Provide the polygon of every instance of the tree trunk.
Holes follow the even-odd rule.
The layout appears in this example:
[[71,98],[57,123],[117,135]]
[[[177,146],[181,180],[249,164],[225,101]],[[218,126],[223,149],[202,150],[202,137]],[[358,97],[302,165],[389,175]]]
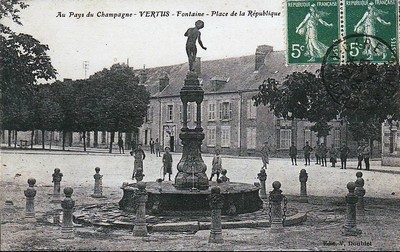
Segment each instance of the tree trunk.
[[64,129],[63,131],[62,138],[62,148],[63,152],[65,149],[65,136],[66,138],[65,133],[66,133]]
[[371,139],[369,139],[370,147],[370,156],[372,160],[373,157],[373,140]]
[[34,130],[32,130],[31,133],[31,149],[33,149],[34,135]]
[[72,147],[73,139],[73,132],[68,132],[69,136],[69,147]]
[[15,138],[14,139],[14,148],[18,147],[17,146],[17,130],[15,130],[14,133]]
[[53,131],[50,131],[50,135],[49,148],[51,151],[52,143]]
[[98,146],[98,131],[94,131],[94,147],[97,148]]
[[45,149],[45,130],[42,130],[42,149]]
[[112,148],[114,140],[115,133],[113,130],[111,133],[110,142],[110,146],[109,153],[112,153]]
[[83,131],[83,137],[82,135],[83,138],[83,142],[84,150],[86,153],[86,131]]
[[12,130],[8,130],[8,147],[11,147],[11,133],[12,135],[11,131]]

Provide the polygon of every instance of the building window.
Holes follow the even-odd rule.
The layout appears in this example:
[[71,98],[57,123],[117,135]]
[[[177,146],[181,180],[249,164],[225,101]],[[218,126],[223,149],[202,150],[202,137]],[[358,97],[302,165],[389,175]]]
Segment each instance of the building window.
[[208,120],[211,121],[215,121],[216,117],[216,104],[214,103],[209,103],[208,106]]
[[152,122],[153,114],[153,108],[152,106],[148,106],[145,119],[145,122]]
[[231,127],[229,126],[221,126],[221,147],[230,147],[231,145],[230,136],[231,138]]
[[101,136],[101,143],[104,144],[106,143],[106,131],[102,131]]
[[305,129],[304,132],[304,145],[305,147],[307,141],[311,147],[312,143],[311,141],[312,141],[311,137],[312,135],[312,131],[309,129]]
[[232,117],[232,103],[228,102],[222,102],[221,104],[220,102],[219,114],[220,120],[230,120]]
[[207,126],[207,146],[214,147],[216,144],[216,126]]
[[279,143],[280,146],[278,147],[281,149],[289,149],[289,148],[291,144],[291,129],[280,129],[280,133],[279,138],[280,138]]
[[173,120],[173,105],[168,105],[167,108],[167,121],[172,122]]
[[146,129],[144,135],[144,144],[147,145],[148,144],[148,140],[149,130]]
[[255,149],[256,147],[256,128],[254,127],[250,127],[248,128],[247,129],[247,149]]
[[248,99],[247,102],[247,118],[250,119],[256,119],[256,111],[257,113],[256,109],[257,107],[255,106],[253,101],[251,100],[253,99]]
[[335,148],[340,148],[341,136],[341,134],[340,129],[335,129],[334,132],[334,144]]

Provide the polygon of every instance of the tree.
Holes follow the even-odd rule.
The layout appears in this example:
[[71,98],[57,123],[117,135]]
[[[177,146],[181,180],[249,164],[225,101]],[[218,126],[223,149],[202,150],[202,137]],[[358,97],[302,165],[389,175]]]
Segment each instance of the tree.
[[327,123],[331,120],[336,118],[339,108],[338,104],[334,103],[327,93],[320,78],[309,72],[305,71],[303,72],[295,72],[287,76],[282,84],[274,79],[270,78],[263,82],[259,87],[259,93],[252,98],[257,106],[261,104],[265,105],[269,105],[270,110],[274,112],[276,117],[305,119],[315,123],[312,130],[317,132],[318,137],[328,136],[330,127]]
[[[52,67],[50,59],[47,55],[48,46],[42,44],[30,35],[21,33],[16,33],[0,22],[0,79],[1,107],[2,115],[1,128],[10,130],[14,129],[19,130],[26,128],[33,122],[28,119],[32,115],[31,107],[32,97],[34,94],[33,90],[28,87],[37,83],[38,79],[49,80],[56,77],[56,70]],[[6,0],[0,2],[0,19],[10,18],[16,24],[21,25],[19,12],[29,6],[23,2],[16,0]]]
[[346,117],[349,123],[349,128],[355,140],[360,141],[365,140],[369,140],[371,145],[373,140],[381,141],[381,123],[388,118],[395,120],[400,119],[400,97],[399,64],[373,64],[367,61],[356,64],[355,62],[347,65],[327,65],[322,74],[326,87],[329,91],[331,98],[341,106],[341,116]]
[[372,140],[380,140],[381,132],[381,123],[388,118],[395,120],[400,119],[400,97],[399,64],[385,64],[379,65],[368,62],[362,62],[342,65],[327,64],[317,76],[306,71],[302,73],[295,72],[287,76],[281,84],[273,79],[266,80],[259,87],[259,93],[253,97],[256,105],[262,104],[270,106],[276,116],[288,118],[288,112],[292,113],[293,118],[305,119],[316,123],[312,128],[320,136],[328,135],[330,129],[327,122],[337,117],[346,118],[349,123],[349,128],[355,140],[361,141],[368,138],[372,145]]
[[35,107],[34,109],[36,113],[35,119],[36,125],[36,129],[42,129],[42,148],[45,149],[45,131],[52,131],[61,129],[61,123],[63,120],[63,116],[62,110],[60,105],[55,98],[54,92],[51,86],[47,84],[45,85],[39,85],[37,88],[37,92],[35,96]]
[[95,90],[98,90],[99,94],[97,98],[98,114],[99,117],[97,129],[111,132],[110,153],[112,152],[112,146],[116,132],[132,132],[142,125],[147,111],[147,107],[149,103],[150,95],[144,86],[139,84],[139,79],[134,73],[133,69],[124,64],[115,64],[109,69],[105,69],[92,75],[89,79],[96,86]]
[[65,146],[66,134],[67,132],[71,132],[75,130],[77,121],[76,116],[76,103],[77,89],[72,81],[68,81],[64,82],[57,81],[51,85],[53,91],[54,97],[57,101],[60,107],[62,114],[60,124],[60,129],[63,132],[62,137],[62,149],[65,150]]

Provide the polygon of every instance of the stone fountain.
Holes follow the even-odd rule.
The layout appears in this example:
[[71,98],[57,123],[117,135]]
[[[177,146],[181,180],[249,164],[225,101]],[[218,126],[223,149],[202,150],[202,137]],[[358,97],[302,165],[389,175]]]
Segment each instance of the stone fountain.
[[[214,185],[217,182],[209,182],[206,173],[207,167],[202,158],[201,153],[201,146],[202,142],[205,137],[201,123],[201,105],[204,96],[204,92],[200,85],[197,74],[192,71],[187,74],[184,85],[180,92],[180,97],[183,104],[183,125],[179,136],[182,141],[183,147],[183,151],[181,159],[177,165],[178,172],[175,178],[174,184],[160,181],[158,182],[147,182],[148,200],[146,204],[146,208],[150,214],[166,214],[178,211],[190,214],[204,211],[204,214],[208,215],[210,210],[208,198],[211,193],[210,184]],[[262,208],[262,202],[258,194],[259,188],[250,184],[230,182],[216,184],[220,187],[224,200],[224,204],[222,210],[222,215],[254,212]],[[125,184],[120,188],[124,191],[123,197],[119,203],[120,209],[125,211],[132,212],[135,206],[134,198],[137,191],[137,183]],[[189,128],[187,120],[187,106],[189,102],[196,102],[197,110],[197,118],[195,128]]]
[[[166,183],[160,180],[157,182],[147,182],[148,200],[146,204],[146,209],[152,213],[157,214],[161,214],[173,211],[187,212],[190,214],[196,211],[204,211],[208,216],[210,208],[208,200],[211,193],[210,185],[216,182],[209,182],[206,173],[207,167],[202,158],[201,153],[201,148],[202,142],[205,137],[201,123],[201,106],[204,96],[204,91],[200,85],[199,79],[194,67],[197,52],[196,47],[196,42],[198,38],[201,48],[206,49],[198,37],[200,33],[198,30],[204,27],[204,23],[200,19],[194,28],[189,28],[185,34],[188,38],[186,49],[189,60],[189,70],[184,81],[184,84],[180,92],[180,96],[183,106],[183,123],[179,137],[182,141],[183,149],[182,157],[177,166],[178,173],[175,178],[174,184]],[[258,194],[259,188],[249,184],[227,182],[229,183],[219,183],[220,190],[224,200],[224,204],[222,210],[222,214],[234,214],[254,212],[262,208],[262,202]],[[135,200],[135,195],[137,191],[137,183],[130,184],[124,183],[121,188],[123,191],[123,197],[119,203],[120,209],[125,211],[132,212],[136,205]],[[195,128],[188,128],[188,102],[195,102],[197,115]]]

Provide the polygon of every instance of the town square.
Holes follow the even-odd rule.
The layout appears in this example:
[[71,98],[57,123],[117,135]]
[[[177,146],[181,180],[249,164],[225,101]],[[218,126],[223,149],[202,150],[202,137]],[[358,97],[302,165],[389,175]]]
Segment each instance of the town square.
[[30,1],[8,0],[0,4],[1,32],[1,162],[0,167],[1,251],[32,250],[36,251],[185,250],[310,250],[349,251],[400,250],[397,212],[400,204],[400,136],[399,1],[362,1],[328,0],[246,1],[233,4],[211,1],[201,3],[186,1],[98,1]]

